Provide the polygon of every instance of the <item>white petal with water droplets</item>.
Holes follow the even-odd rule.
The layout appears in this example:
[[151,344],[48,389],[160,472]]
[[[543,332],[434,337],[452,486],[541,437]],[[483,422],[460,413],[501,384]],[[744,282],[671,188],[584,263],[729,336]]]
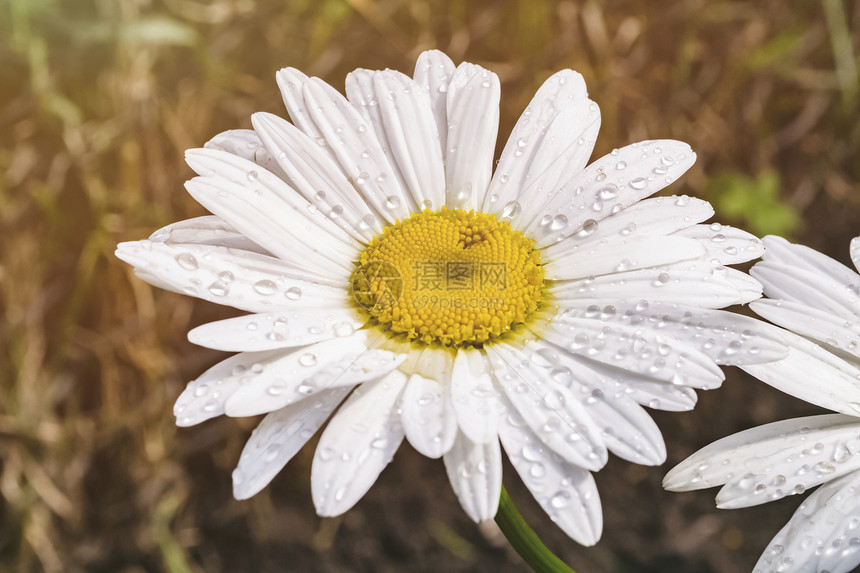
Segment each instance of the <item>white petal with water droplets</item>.
[[[348,74],[346,80],[346,94],[349,101],[362,116],[375,134],[391,168],[391,177],[394,177],[401,188],[408,191],[409,188],[394,153],[393,144],[390,140],[385,125],[381,105],[389,97],[396,99],[397,95],[391,90],[378,95],[374,82],[375,75],[383,72],[358,68]],[[408,203],[407,207],[410,212],[415,212],[421,204],[421,200],[417,201],[411,192],[406,192],[405,197]],[[413,169],[413,166],[404,166],[408,169]],[[394,134],[395,140],[399,134]]]
[[[586,231],[587,222],[598,222],[645,197],[649,196],[665,187],[682,175],[695,161],[695,155],[686,143],[670,140],[657,140],[636,143],[615,151],[595,161],[561,188],[552,192],[527,229],[538,247],[544,247],[573,234]],[[544,227],[539,224],[546,217],[556,219],[560,216],[564,217],[565,225],[561,228]]]
[[675,232],[673,236],[680,236],[698,240],[707,251],[706,258],[711,261],[715,261],[722,265],[727,265],[743,263],[759,257],[764,253],[764,246],[758,238],[751,234],[736,228],[716,223],[706,225],[697,225]]
[[[571,301],[561,306],[561,319],[579,318],[597,320],[606,325],[622,324],[654,332],[667,338],[666,344],[692,347],[709,357],[718,364],[729,365],[769,362],[787,357],[788,349],[779,330],[758,320],[726,311],[704,309],[665,302],[640,301],[604,299],[599,306],[592,301]],[[658,347],[658,351],[661,355],[664,349]]]
[[419,211],[425,208],[438,209],[444,204],[445,192],[445,173],[439,141],[438,127],[432,113],[430,97],[425,89],[403,74],[390,70],[380,71],[356,70],[347,77],[347,94],[350,100],[365,116],[373,127],[403,187],[408,190],[407,197],[410,201],[410,211]]
[[[664,336],[657,331],[627,324],[608,324],[598,317],[592,318],[581,318],[559,314],[544,329],[544,339],[572,353],[622,369],[641,374],[669,383],[705,389],[717,388],[724,378],[724,374],[709,356],[668,336]],[[616,311],[613,306],[599,312],[606,314]]]
[[193,168],[204,175],[186,182],[186,188],[197,201],[241,232],[274,254],[288,258],[298,243],[309,251],[318,253],[323,261],[315,261],[320,266],[349,268],[358,251],[358,244],[342,229],[322,214],[309,209],[310,203],[275,175],[240,158],[215,150],[187,150],[186,159]]
[[243,450],[237,467],[232,474],[234,497],[239,500],[248,499],[262,490],[307,442],[352,389],[350,386],[320,392],[304,400],[268,414],[254,430]]
[[791,571],[797,573],[817,573],[827,571],[831,573],[845,573],[854,569],[860,562],[860,538],[856,529],[860,523],[860,471],[822,486],[804,501],[789,521],[767,546],[752,573],[767,573],[773,571]]
[[493,385],[487,358],[478,349],[459,349],[451,373],[451,398],[460,429],[471,441],[484,444],[497,439],[498,413],[500,409],[499,394]]
[[809,270],[779,262],[765,260],[758,263],[751,269],[750,274],[762,283],[766,295],[772,299],[781,299],[801,303],[851,320],[856,322],[860,321],[860,276],[855,275],[856,284],[841,282],[834,278],[815,270]]
[[[308,76],[296,69],[287,67],[277,71],[276,80],[281,92],[282,98],[286,108],[294,125],[311,138],[323,144],[324,140],[321,133],[308,111],[308,104],[305,99],[304,86],[309,80]],[[330,149],[325,150],[330,153]]]
[[250,416],[270,412],[300,400],[319,391],[339,386],[353,385],[383,376],[397,367],[405,357],[385,350],[368,348],[367,331],[360,331],[350,336],[326,340],[309,346],[298,348],[272,361],[261,362],[257,372],[247,375],[240,388],[230,396],[225,405],[225,414],[233,417]]
[[317,209],[359,241],[366,242],[382,231],[380,219],[360,196],[330,155],[322,150],[319,145],[291,124],[276,116],[262,112],[252,115],[252,122],[262,140],[275,156],[297,191],[309,202],[308,209]]
[[529,426],[548,447],[569,462],[587,469],[598,470],[606,463],[608,455],[598,427],[578,398],[567,387],[552,382],[548,375],[532,364],[524,352],[510,345],[498,344],[486,349],[493,369],[493,378]]
[[789,355],[781,360],[764,364],[740,365],[743,369],[760,380],[788,394],[830,410],[856,416],[860,415],[860,368],[841,359],[810,340],[781,329],[780,334],[789,348]]
[[705,254],[705,250],[699,242],[692,239],[670,236],[658,236],[623,239],[581,249],[573,249],[546,262],[544,266],[547,280],[573,280],[627,271],[663,266],[698,258]]
[[404,434],[395,408],[406,381],[406,375],[395,371],[384,378],[358,387],[337,412],[324,431],[314,456],[311,473],[312,496],[317,513],[321,516],[336,516],[350,509],[369,489],[392,458],[403,439]]
[[[269,193],[262,198],[239,191],[234,184],[224,179],[197,177],[186,182],[185,187],[195,199],[213,213],[226,220],[243,234],[291,266],[306,267],[309,278],[315,275],[319,277],[325,276],[342,283],[346,283],[354,266],[347,257],[350,250],[352,259],[357,258],[358,248],[350,248],[336,239],[314,230],[311,224],[304,225],[288,214],[288,209]],[[307,244],[314,235],[319,239],[313,247]],[[301,265],[296,265],[299,260],[303,261]]]
[[447,96],[448,88],[456,67],[448,56],[439,50],[429,50],[420,54],[417,60],[413,76],[416,83],[428,92],[431,102],[431,106],[440,138],[440,147],[443,157],[446,147],[448,126],[447,115]]
[[215,136],[204,144],[205,149],[215,149],[227,152],[253,162],[274,174],[288,183],[292,183],[278,164],[275,158],[264,145],[260,138],[254,130],[238,129],[223,132]]
[[766,249],[763,259],[777,268],[783,266],[793,269],[798,269],[820,275],[824,278],[833,279],[837,284],[848,285],[854,285],[853,291],[857,293],[860,288],[860,276],[848,267],[829,257],[811,248],[804,245],[789,243],[786,239],[776,236],[767,236],[762,239]]
[[520,117],[505,146],[483,204],[484,211],[502,214],[510,204],[517,203],[518,209],[507,208],[509,218],[518,221],[518,226],[523,227],[543,204],[540,198],[582,170],[591,154],[600,124],[599,107],[587,98],[587,91],[581,75],[571,70],[562,70],[546,80]]
[[[637,239],[645,237],[667,235],[705,220],[713,216],[714,212],[710,204],[702,200],[685,196],[673,196],[669,197],[658,197],[642,200],[600,221],[589,225],[582,231],[547,247],[543,251],[548,261],[573,250],[581,250],[599,244],[626,239]],[[553,219],[548,216],[538,223],[542,225],[553,225]]]
[[230,225],[216,216],[202,216],[170,224],[156,231],[149,237],[150,241],[176,245],[187,244],[210,245],[255,252],[261,254],[271,256],[267,251],[237,231]]
[[[340,305],[304,307],[286,312],[270,312],[247,315],[205,324],[192,329],[188,334],[188,338],[192,343],[212,349],[237,352],[248,351],[258,351],[307,345],[341,336],[350,336],[363,325],[364,321],[355,310],[345,303]],[[271,286],[265,283],[266,288]]]
[[542,377],[550,382],[551,387],[561,387],[570,389],[572,396],[584,405],[586,412],[598,427],[608,449],[620,457],[641,464],[658,465],[665,461],[665,446],[659,429],[647,413],[626,394],[624,386],[588,367],[576,356],[541,340],[527,342],[523,350],[525,354],[530,356],[534,368],[542,372]]
[[568,359],[576,363],[570,366],[571,373],[580,369],[585,369],[593,371],[611,385],[609,392],[613,394],[622,394],[628,396],[637,403],[655,409],[670,411],[687,411],[693,409],[697,401],[697,396],[694,389],[687,387],[665,382],[643,374],[635,373],[621,368],[595,361],[579,355],[570,355]]
[[448,128],[445,158],[446,180],[446,205],[450,208],[475,209],[482,203],[491,179],[499,119],[500,83],[496,74],[474,64],[462,63],[453,74],[447,95],[447,106]]
[[312,308],[319,305],[343,304],[346,299],[346,285],[325,277],[325,284],[318,284],[323,278],[287,265],[284,261],[260,254],[221,247],[188,244],[176,245],[147,241],[138,241],[118,244],[116,257],[134,266],[137,275],[158,286],[220,304],[252,312],[282,311],[306,306]]
[[241,353],[232,356],[214,365],[188,384],[175,403],[174,410],[177,425],[181,427],[194,425],[214,417],[224,414],[225,403],[242,385],[249,382],[254,376],[263,371],[264,365],[277,361],[285,354],[282,350]]
[[344,97],[330,86],[315,78],[311,78],[305,85],[304,94],[309,106],[311,116],[336,157],[342,169],[361,195],[374,209],[390,223],[398,219],[408,218],[410,214],[406,193],[392,173],[392,168],[374,132],[361,115]]
[[819,342],[845,351],[860,359],[860,324],[833,314],[810,307],[804,304],[782,300],[763,299],[749,305],[757,314],[778,325],[806,337],[815,339]]
[[699,489],[725,484],[717,496],[717,505],[722,508],[735,508],[756,505],[798,493],[860,468],[860,422],[857,418],[834,414],[785,420],[753,428],[719,440],[698,451],[670,471],[663,480],[664,488],[675,491]]
[[599,495],[591,473],[573,464],[567,462],[549,450],[517,414],[504,417],[500,424],[500,437],[509,459],[534,497],[549,516],[569,537],[586,546],[594,545],[601,537],[603,521]]
[[632,295],[651,301],[664,301],[704,308],[720,308],[731,305],[747,303],[761,297],[761,286],[756,280],[744,273],[728,267],[715,267],[705,261],[687,261],[670,267],[629,271],[593,277],[576,281],[567,281],[551,285],[549,290],[557,300],[593,300],[597,303],[604,299],[619,299],[628,298]]
[[404,431],[409,443],[420,453],[431,458],[439,458],[451,449],[458,432],[457,420],[451,401],[448,383],[444,385],[438,381],[413,374],[410,378],[403,392],[401,404],[401,418]]
[[856,237],[851,240],[849,252],[853,263],[856,269],[860,272],[860,237]]
[[452,487],[463,509],[473,521],[478,522],[493,518],[497,512],[502,483],[502,471],[501,448],[497,439],[485,444],[474,443],[462,433],[459,432],[452,448],[443,458],[447,474]]

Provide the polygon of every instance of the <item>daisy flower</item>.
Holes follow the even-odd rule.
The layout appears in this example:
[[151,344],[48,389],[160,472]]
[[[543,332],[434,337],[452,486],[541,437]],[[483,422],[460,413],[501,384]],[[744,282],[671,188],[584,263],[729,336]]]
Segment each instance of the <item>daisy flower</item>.
[[[771,541],[753,571],[846,572],[860,564],[860,470],[860,395],[860,276],[851,269],[807,247],[791,244],[779,237],[766,237],[764,260],[753,267],[751,274],[763,283],[767,298],[750,304],[756,313],[787,330],[781,332],[790,349],[787,357],[774,363],[741,366],[751,374],[780,390],[837,413],[791,419],[764,425],[729,436],[701,449],[669,472],[663,483],[667,490],[682,491],[724,485],[716,497],[719,508],[737,508],[761,504],[823,485],[807,498],[780,532]],[[860,269],[860,236],[851,242],[851,257],[856,268]]]
[[586,167],[601,119],[580,75],[568,69],[549,77],[522,114],[493,171],[501,86],[497,75],[471,62],[455,66],[445,54],[433,50],[420,55],[413,78],[395,71],[356,70],[346,77],[346,98],[324,82],[287,67],[276,75],[292,123],[266,112],[252,116],[253,130],[228,131],[186,156],[197,175],[185,187],[212,215],[171,224],[146,240],[121,244],[116,252],[144,281],[252,313],[201,326],[188,333],[192,343],[236,353],[190,383],[175,405],[178,425],[188,426],[216,416],[266,415],[249,440],[233,473],[234,495],[241,500],[261,491],[336,410],[319,439],[311,471],[312,497],[319,515],[333,517],[349,509],[365,494],[405,439],[422,455],[443,459],[452,487],[465,511],[476,522],[494,517],[502,484],[502,448],[541,506],[570,537],[584,544],[595,544],[603,530],[599,496],[591,473],[606,464],[608,451],[640,464],[661,464],[666,456],[661,434],[642,406],[682,411],[695,406],[695,388],[715,388],[724,379],[718,364],[743,364],[783,357],[785,347],[754,320],[715,309],[760,298],[760,283],[726,266],[760,256],[760,240],[721,224],[700,224],[714,213],[707,202],[685,196],[645,199],[677,179],[696,159],[688,145],[675,141],[646,141],[615,150]]

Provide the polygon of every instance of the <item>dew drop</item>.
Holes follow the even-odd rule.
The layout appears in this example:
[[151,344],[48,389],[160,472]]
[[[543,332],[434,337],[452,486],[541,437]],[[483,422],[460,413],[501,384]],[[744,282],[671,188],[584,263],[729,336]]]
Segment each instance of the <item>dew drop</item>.
[[199,266],[198,262],[195,256],[190,253],[184,252],[176,255],[175,259],[181,268],[188,270],[197,270]]
[[297,300],[302,297],[302,292],[300,288],[296,287],[291,287],[285,291],[286,297],[291,300]]
[[335,335],[339,337],[344,337],[349,336],[353,334],[355,330],[352,324],[346,320],[335,325],[334,330]]
[[266,279],[255,282],[253,289],[260,295],[268,296],[273,294],[278,290],[276,285],[273,281]]
[[228,286],[224,283],[220,281],[216,281],[208,286],[209,292],[215,296],[224,296],[228,294],[229,290]]
[[247,173],[247,178],[249,182],[253,182],[257,180],[259,177],[258,171],[252,170]]
[[299,359],[299,363],[303,366],[310,367],[316,365],[317,359],[315,355],[311,353],[304,353]]
[[519,203],[515,201],[511,201],[506,204],[502,212],[502,217],[505,218],[511,219],[519,215],[521,211],[521,207]]
[[647,181],[643,178],[639,177],[639,178],[632,179],[629,183],[630,187],[636,190],[641,190],[645,188]]

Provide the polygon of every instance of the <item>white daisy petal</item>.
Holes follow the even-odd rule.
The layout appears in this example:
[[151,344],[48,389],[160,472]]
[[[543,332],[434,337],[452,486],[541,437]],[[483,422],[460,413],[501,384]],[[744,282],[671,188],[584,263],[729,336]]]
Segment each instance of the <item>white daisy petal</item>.
[[226,222],[215,216],[203,216],[181,221],[166,226],[156,231],[149,237],[150,241],[176,245],[187,244],[210,245],[255,252],[261,254],[271,256],[267,251],[237,231]]
[[707,225],[697,225],[675,232],[673,236],[680,236],[699,240],[707,252],[706,258],[724,265],[743,263],[759,257],[764,253],[764,246],[758,238],[751,234],[735,228],[717,223]]
[[438,381],[413,374],[410,378],[403,392],[401,404],[401,422],[406,436],[411,445],[420,453],[431,458],[439,458],[450,450],[457,435],[457,420],[450,397],[447,381]]
[[692,239],[670,236],[642,237],[632,239],[624,239],[586,250],[572,250],[545,263],[546,278],[550,280],[574,280],[626,271],[662,266],[698,258],[705,254],[705,250],[699,242]]
[[[427,208],[438,209],[445,203],[445,170],[440,149],[438,129],[431,107],[431,100],[426,90],[404,74],[390,70],[376,72],[358,70],[347,77],[347,94],[360,110],[365,110],[366,117],[376,116],[376,120],[371,122],[393,166],[409,191],[410,209],[413,213]],[[369,96],[375,103],[370,106]]]
[[571,317],[560,314],[543,328],[543,338],[573,354],[586,356],[590,359],[669,383],[680,384],[696,388],[709,389],[718,387],[724,378],[724,374],[710,357],[696,349],[662,334],[657,329],[653,330],[622,323],[608,324],[598,317],[594,319]]
[[379,380],[358,387],[337,412],[324,431],[314,456],[311,473],[312,498],[319,516],[336,516],[350,509],[369,489],[393,457],[403,439],[404,435],[396,409],[397,401],[406,382],[406,376],[397,370]]
[[604,299],[602,307],[590,301],[572,301],[563,305],[560,314],[563,321],[571,318],[596,319],[607,325],[623,324],[642,329],[652,330],[666,338],[668,344],[679,344],[693,347],[709,357],[716,363],[731,365],[770,362],[787,356],[788,349],[779,330],[758,320],[725,311],[704,309],[664,302],[637,301]]
[[762,283],[765,293],[769,298],[786,300],[808,305],[826,312],[845,317],[850,316],[852,321],[860,321],[860,301],[857,294],[860,290],[860,276],[854,275],[855,284],[842,282],[819,272],[788,264],[765,259],[751,269],[750,274]]
[[693,409],[697,401],[697,396],[694,389],[687,387],[665,382],[643,374],[634,373],[624,369],[592,360],[580,355],[575,355],[568,353],[565,359],[574,362],[568,369],[558,372],[554,377],[557,381],[565,383],[574,379],[573,373],[582,369],[592,371],[599,375],[606,383],[610,384],[610,393],[614,394],[623,393],[639,404],[654,409],[670,411],[687,411]]
[[318,342],[341,336],[350,336],[365,323],[364,319],[353,309],[343,303],[328,306],[304,307],[286,312],[270,312],[247,315],[205,324],[192,329],[188,334],[188,338],[192,343],[212,349],[237,352],[250,351],[258,351],[309,345]]
[[598,302],[604,299],[621,299],[633,296],[652,301],[664,301],[704,308],[720,308],[731,305],[747,303],[761,297],[761,286],[756,280],[741,272],[727,267],[714,267],[709,263],[697,261],[688,261],[670,268],[645,269],[592,277],[577,281],[567,281],[550,285],[550,291],[559,301],[592,299]]
[[379,217],[356,192],[354,188],[329,154],[323,151],[320,146],[291,124],[276,116],[262,112],[252,115],[252,122],[262,141],[276,157],[279,164],[297,190],[311,204],[307,207],[317,209],[360,241],[365,242],[382,232],[382,226]]
[[392,168],[373,130],[359,113],[342,95],[329,85],[312,77],[305,85],[304,94],[312,117],[323,137],[337,158],[342,169],[364,199],[391,224],[398,219],[408,218],[410,213],[405,191],[393,175]]
[[780,331],[781,336],[789,347],[789,355],[781,360],[764,364],[748,364],[740,367],[760,380],[784,392],[813,404],[838,412],[853,415],[860,415],[860,368],[832,354],[813,342],[787,331]]
[[[392,90],[387,90],[382,93],[382,102],[378,96],[374,80],[375,75],[383,72],[363,69],[357,69],[347,75],[345,88],[347,99],[364,118],[375,134],[391,167],[392,177],[396,178],[398,185],[405,190],[409,190],[408,186],[394,153],[393,145],[396,145],[398,136],[402,139],[403,133],[394,133],[395,143],[390,142],[384,122],[381,103],[389,101],[389,95],[395,103],[397,95]],[[404,195],[408,203],[407,207],[410,212],[420,210],[421,201],[416,201],[412,193],[408,192]],[[407,170],[412,170],[412,165],[406,165]]]
[[458,433],[452,449],[442,457],[450,483],[463,509],[473,521],[478,522],[493,518],[497,512],[502,482],[502,468],[501,449],[498,440],[493,440],[485,444],[474,443],[462,433]]
[[790,301],[764,299],[750,304],[751,308],[759,315],[780,326],[803,336],[814,339],[833,348],[842,350],[860,359],[860,324],[827,312],[816,309],[803,304]]
[[324,390],[304,400],[268,414],[252,433],[241,454],[238,465],[232,475],[234,497],[239,500],[247,499],[255,495],[267,485],[305,444],[322,425],[331,413],[343,400],[352,388],[345,387],[329,390]]
[[271,252],[280,256],[293,250],[296,242],[344,268],[350,268],[357,251],[357,245],[344,230],[322,214],[309,208],[310,203],[281,180],[262,168],[249,168],[248,161],[217,150],[190,150],[186,152],[186,160],[199,173],[205,174],[186,183],[186,187],[195,199],[221,218]]
[[588,368],[575,356],[542,341],[530,341],[524,351],[530,355],[535,368],[543,370],[544,377],[562,387],[571,389],[572,393],[585,407],[586,412],[600,429],[602,438],[608,449],[620,457],[641,464],[658,465],[665,461],[666,451],[659,429],[647,413],[627,395],[626,388],[598,372]]
[[[588,233],[595,223],[643,198],[654,194],[681,176],[695,161],[695,155],[687,144],[671,140],[655,140],[633,144],[615,151],[595,161],[560,189],[552,192],[527,229],[539,248],[547,246],[575,233]],[[556,225],[541,226],[539,222],[550,216]]]
[[495,439],[498,431],[498,413],[501,408],[498,391],[494,388],[487,359],[478,349],[459,349],[451,373],[451,398],[460,429],[470,440],[484,445]]
[[228,398],[225,405],[225,414],[233,417],[257,415],[270,412],[300,400],[316,392],[330,388],[357,384],[378,378],[396,368],[406,357],[384,350],[367,348],[367,331],[360,331],[351,336],[330,339],[280,355],[274,359],[258,362],[240,376],[241,387]]
[[[308,105],[305,99],[304,87],[310,78],[302,72],[294,68],[283,68],[276,73],[276,80],[281,92],[282,98],[286,108],[294,125],[312,139],[322,144],[325,140],[308,111]],[[327,153],[332,150],[326,149]]]
[[783,529],[771,541],[754,568],[753,573],[766,573],[772,571],[792,571],[798,573],[817,573],[826,571],[840,573],[853,570],[860,562],[860,544],[856,531],[860,516],[860,473],[854,473],[824,485],[806,499]]
[[848,267],[821,253],[804,245],[790,243],[782,237],[774,236],[767,236],[762,240],[767,252],[762,259],[776,268],[783,266],[793,269],[798,269],[820,275],[824,278],[831,279],[844,285],[855,285],[854,292],[860,291],[860,276]]
[[586,469],[597,470],[607,462],[607,451],[603,442],[600,429],[574,394],[567,387],[552,382],[550,377],[532,364],[527,356],[520,350],[508,345],[498,344],[486,349],[493,368],[493,378],[528,425],[548,447],[567,461]]
[[[177,245],[147,241],[121,243],[117,248],[116,257],[134,266],[137,274],[149,282],[157,280],[158,286],[220,304],[252,312],[282,311],[307,306],[341,304],[345,299],[345,286],[309,272],[301,273],[281,260],[251,252],[212,246],[187,244]],[[310,280],[298,279],[299,276],[307,276]]]
[[[503,151],[483,205],[484,211],[502,214],[508,205],[508,214],[512,220],[527,222],[541,203],[532,199],[534,192],[542,195],[557,185],[563,176],[580,172],[591,154],[600,123],[599,107],[587,98],[587,91],[581,75],[571,70],[562,70],[545,81],[517,122]],[[515,201],[519,209],[512,208]]]
[[415,83],[422,87],[428,92],[431,102],[431,107],[437,125],[437,129],[440,140],[440,149],[444,158],[446,146],[448,129],[447,110],[447,96],[448,88],[456,67],[448,56],[439,50],[428,50],[419,55],[413,76]]
[[641,405],[654,409],[666,411],[688,411],[693,409],[697,402],[697,395],[694,389],[650,380],[644,377],[629,376],[622,378],[626,383],[624,391],[632,400]]
[[[705,220],[713,216],[714,212],[710,204],[698,199],[686,196],[673,196],[645,199],[602,220],[591,232],[575,234],[542,250],[548,260],[552,260],[572,250],[582,250],[597,244],[604,244],[625,239],[667,235]],[[548,216],[539,224],[552,225],[552,219]]]
[[261,369],[263,364],[272,363],[284,354],[281,350],[270,351],[237,354],[218,363],[190,382],[174,404],[174,411],[177,425],[182,427],[195,425],[214,417],[224,414],[225,402],[242,386],[243,376],[252,374]]
[[491,178],[499,118],[500,84],[496,74],[474,64],[462,63],[453,74],[447,95],[447,112],[448,122],[447,145],[445,152],[446,187],[446,204],[449,208],[474,209],[482,204]]
[[282,170],[274,156],[268,150],[254,130],[238,129],[220,133],[204,144],[204,148],[224,151],[253,162],[276,175],[289,183],[292,183],[286,173]]
[[676,491],[704,488],[726,483],[717,496],[718,508],[746,507],[801,493],[808,489],[860,468],[860,419],[836,414],[831,414],[782,421],[764,425],[724,438],[704,448],[671,470],[664,479],[664,488]]
[[860,272],[860,237],[856,237],[851,240],[850,245],[850,256],[854,265],[856,269]]
[[500,421],[499,435],[509,459],[527,487],[550,518],[571,538],[586,546],[594,545],[601,537],[603,521],[599,495],[591,473],[564,460],[549,450],[527,426],[520,416],[514,412]]

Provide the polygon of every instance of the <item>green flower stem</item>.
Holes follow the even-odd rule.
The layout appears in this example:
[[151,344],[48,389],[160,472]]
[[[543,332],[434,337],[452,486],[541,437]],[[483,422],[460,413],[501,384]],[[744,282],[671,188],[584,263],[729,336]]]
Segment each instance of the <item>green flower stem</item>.
[[499,508],[494,519],[511,545],[529,566],[537,573],[576,573],[549,550],[525,521],[514,505],[505,488],[502,485]]

